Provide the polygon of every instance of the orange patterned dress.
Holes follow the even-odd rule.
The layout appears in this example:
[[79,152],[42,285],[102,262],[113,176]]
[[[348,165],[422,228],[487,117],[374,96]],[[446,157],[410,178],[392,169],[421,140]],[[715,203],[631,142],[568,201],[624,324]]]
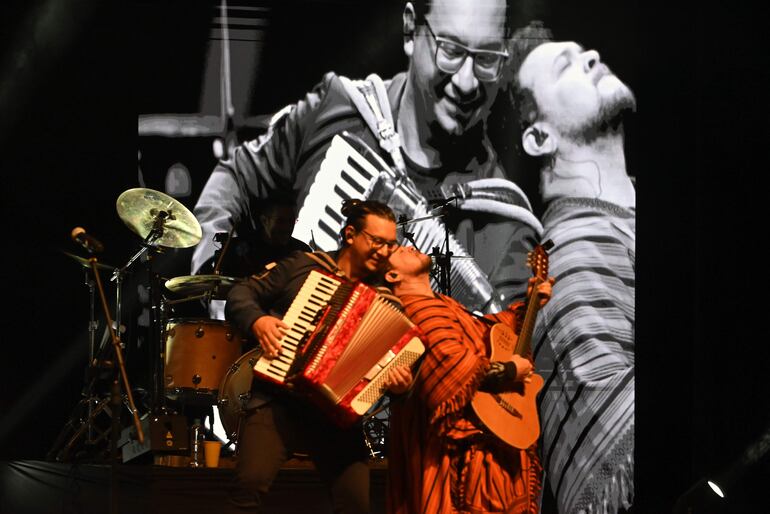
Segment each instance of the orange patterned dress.
[[[463,306],[451,298],[441,295],[435,297],[411,295],[401,298],[407,315],[423,330],[427,340],[426,351],[412,391],[406,398],[392,401],[389,442],[389,464],[387,505],[389,514],[509,513],[538,513],[541,485],[541,468],[534,447],[525,451],[513,449],[481,430],[470,411],[470,403],[489,366],[486,342],[491,325],[466,311]],[[505,323],[517,328],[518,319],[517,312],[524,304],[519,303],[500,313],[484,316],[488,321]]]

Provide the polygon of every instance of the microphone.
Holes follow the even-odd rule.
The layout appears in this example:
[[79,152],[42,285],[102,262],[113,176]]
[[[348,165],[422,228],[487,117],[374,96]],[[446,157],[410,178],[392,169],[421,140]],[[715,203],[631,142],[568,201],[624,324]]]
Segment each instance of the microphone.
[[454,195],[444,199],[440,199],[432,200],[431,199],[430,204],[435,206],[433,210],[434,210],[440,207],[445,207],[450,203],[454,201],[463,199],[465,196]]
[[73,241],[79,244],[90,253],[97,253],[102,252],[104,248],[101,242],[92,236],[86,233],[85,229],[81,227],[75,227],[70,234]]
[[403,226],[403,235],[413,246],[419,250],[416,243],[413,238],[415,233],[407,231],[406,226],[409,222],[405,214],[399,215],[399,221],[396,227]]

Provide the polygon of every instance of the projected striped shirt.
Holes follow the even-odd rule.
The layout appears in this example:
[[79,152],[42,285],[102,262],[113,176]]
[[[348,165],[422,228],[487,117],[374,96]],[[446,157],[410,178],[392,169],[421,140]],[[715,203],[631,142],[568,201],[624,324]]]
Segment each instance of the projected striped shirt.
[[544,216],[544,240],[551,239],[555,245],[549,253],[549,274],[556,278],[552,300],[539,312],[533,342],[536,367],[546,380],[539,401],[542,432],[541,437],[542,464],[561,514],[617,512],[619,508],[630,506],[633,498],[635,251],[635,212],[610,203],[592,199],[566,198],[552,202]]

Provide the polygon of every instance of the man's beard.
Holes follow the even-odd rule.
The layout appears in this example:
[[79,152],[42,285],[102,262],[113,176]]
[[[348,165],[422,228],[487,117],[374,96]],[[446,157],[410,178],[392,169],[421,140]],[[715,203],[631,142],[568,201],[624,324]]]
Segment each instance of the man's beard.
[[636,100],[634,95],[629,88],[625,86],[618,90],[616,94],[603,103],[600,107],[599,111],[595,116],[584,123],[571,129],[567,134],[572,140],[585,144],[590,144],[609,132],[617,130],[626,114],[630,112],[635,112],[636,108]]

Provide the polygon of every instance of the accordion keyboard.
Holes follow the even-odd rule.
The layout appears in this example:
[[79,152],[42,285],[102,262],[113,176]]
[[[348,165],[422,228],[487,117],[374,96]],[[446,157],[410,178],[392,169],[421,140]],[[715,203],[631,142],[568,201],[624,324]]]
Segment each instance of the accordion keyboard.
[[290,327],[280,341],[281,347],[281,354],[272,360],[262,356],[256,363],[253,369],[256,374],[280,383],[284,382],[303,342],[313,331],[319,315],[327,305],[342,281],[321,273],[311,272],[283,318],[283,322]]
[[380,173],[375,167],[341,138],[336,135],[328,150],[300,211],[292,235],[296,238],[324,251],[335,250],[338,246],[338,237],[344,221],[341,211],[343,201],[347,199],[364,199],[366,190]]

